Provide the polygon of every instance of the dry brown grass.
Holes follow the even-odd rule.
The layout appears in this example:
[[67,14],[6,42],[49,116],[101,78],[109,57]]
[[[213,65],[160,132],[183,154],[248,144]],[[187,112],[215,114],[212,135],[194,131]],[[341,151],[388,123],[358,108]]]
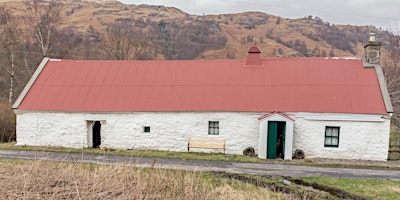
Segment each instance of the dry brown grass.
[[127,166],[108,166],[96,165],[38,162],[24,162],[20,163],[0,162],[0,199],[186,199],[278,199],[282,199],[283,195],[273,193],[267,190],[244,184],[220,179],[201,173],[170,170],[148,169],[139,169]]

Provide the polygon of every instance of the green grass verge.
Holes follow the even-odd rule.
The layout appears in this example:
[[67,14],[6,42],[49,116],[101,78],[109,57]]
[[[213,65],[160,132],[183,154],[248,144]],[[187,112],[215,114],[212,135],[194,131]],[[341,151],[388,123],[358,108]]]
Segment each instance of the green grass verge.
[[365,197],[369,199],[380,199],[384,200],[386,199],[390,200],[395,199],[400,199],[400,183],[397,181],[384,180],[368,179],[358,179],[336,178],[314,177],[309,177],[305,178],[300,178],[303,180],[312,183],[314,182],[323,185],[336,188],[341,189],[350,193]]

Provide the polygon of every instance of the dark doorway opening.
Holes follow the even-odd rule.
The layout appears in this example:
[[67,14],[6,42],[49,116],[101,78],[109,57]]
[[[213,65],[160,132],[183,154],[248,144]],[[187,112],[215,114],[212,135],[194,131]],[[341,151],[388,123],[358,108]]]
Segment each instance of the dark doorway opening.
[[283,122],[271,121],[269,122],[268,123],[268,127],[267,148],[267,159],[273,159],[280,158],[284,159],[284,153],[285,145],[284,147],[285,141],[285,136],[286,122]]
[[278,122],[278,127],[277,134],[278,138],[277,139],[277,144],[276,157],[280,157],[280,158],[284,159],[284,147],[285,135],[285,131],[286,123],[284,122]]
[[101,144],[101,125],[100,121],[95,121],[92,129],[93,137],[92,136],[93,140],[93,148],[99,148],[99,147]]

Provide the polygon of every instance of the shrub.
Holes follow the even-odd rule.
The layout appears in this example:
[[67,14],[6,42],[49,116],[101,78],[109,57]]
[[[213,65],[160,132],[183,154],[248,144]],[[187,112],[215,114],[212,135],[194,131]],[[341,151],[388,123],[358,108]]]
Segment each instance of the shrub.
[[15,136],[15,115],[13,112],[11,104],[5,103],[0,103],[0,142],[6,142],[15,141],[16,137]]
[[397,127],[392,127],[391,131],[390,132],[390,145],[395,146],[400,146],[400,129]]

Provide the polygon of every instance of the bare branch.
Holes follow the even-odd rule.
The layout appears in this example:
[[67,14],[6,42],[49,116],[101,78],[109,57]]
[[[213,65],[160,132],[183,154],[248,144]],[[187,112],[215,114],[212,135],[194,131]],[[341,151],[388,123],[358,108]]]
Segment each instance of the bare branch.
[[15,88],[14,84],[15,80],[16,56],[17,52],[15,47],[18,41],[20,35],[20,31],[16,27],[16,22],[11,14],[11,12],[2,8],[0,14],[0,46],[1,44],[0,60],[2,63],[1,68],[6,71],[9,77],[10,82],[9,83],[9,97],[8,102],[11,103],[13,99],[14,95]]
[[106,53],[108,59],[127,60],[143,59],[147,55],[148,57],[149,51],[149,47],[151,44],[151,37],[145,34],[142,30],[138,29],[133,25],[128,23],[119,22],[115,22],[107,27],[107,29],[102,46],[102,50]]
[[37,0],[25,0],[25,4],[27,11],[27,23],[31,28],[31,33],[35,39],[40,50],[43,56],[46,57],[53,47],[55,41],[57,37],[56,25],[60,23],[61,19],[60,14],[63,6],[62,2],[58,0],[52,0],[48,2]]

